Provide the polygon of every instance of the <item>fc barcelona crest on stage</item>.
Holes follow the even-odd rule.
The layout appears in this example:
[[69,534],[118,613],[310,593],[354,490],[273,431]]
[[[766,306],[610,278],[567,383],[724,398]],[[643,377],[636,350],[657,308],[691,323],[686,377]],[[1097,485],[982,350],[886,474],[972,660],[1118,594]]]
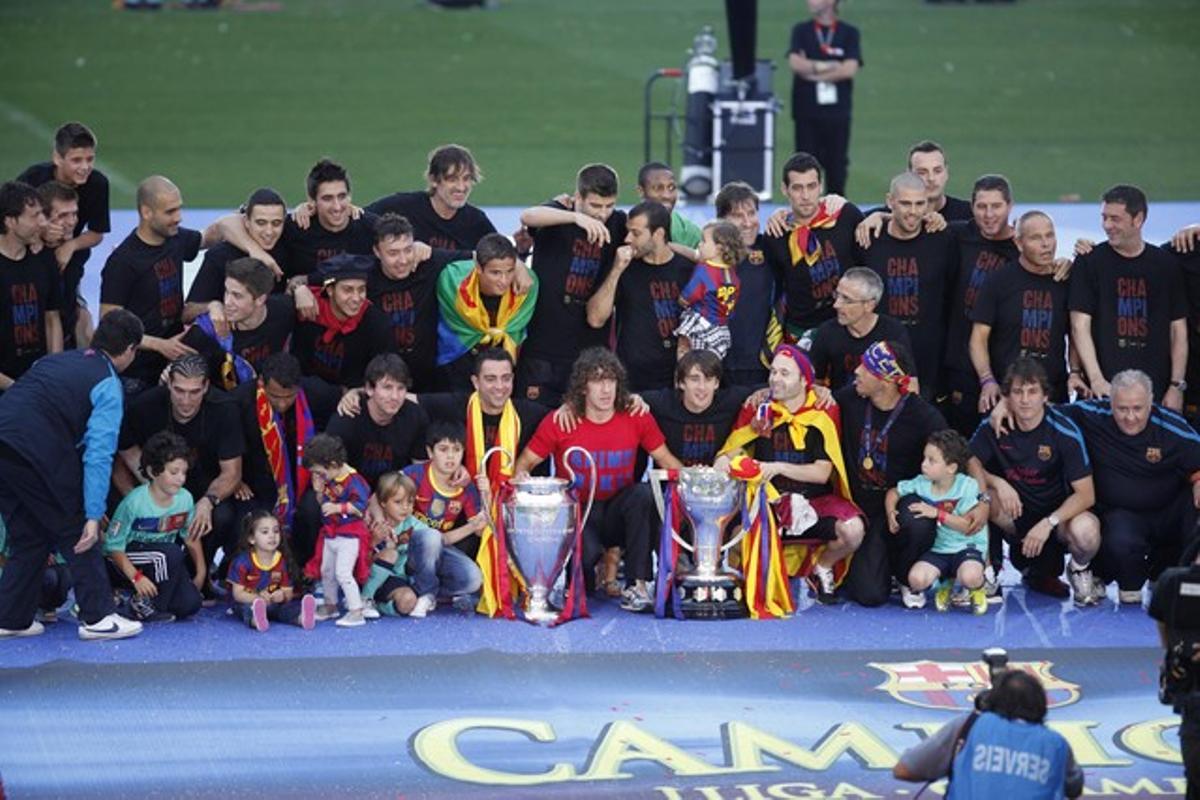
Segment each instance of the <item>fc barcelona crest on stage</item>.
[[[895,699],[908,705],[952,711],[967,711],[974,708],[975,696],[989,687],[988,666],[982,662],[938,662],[923,660],[914,662],[872,663],[868,665],[885,673],[887,679],[876,688],[889,694]],[[1058,678],[1050,673],[1054,662],[1044,661],[1010,662],[1009,668],[1023,670],[1038,678],[1045,687],[1049,709],[1072,704],[1080,699],[1079,685]]]

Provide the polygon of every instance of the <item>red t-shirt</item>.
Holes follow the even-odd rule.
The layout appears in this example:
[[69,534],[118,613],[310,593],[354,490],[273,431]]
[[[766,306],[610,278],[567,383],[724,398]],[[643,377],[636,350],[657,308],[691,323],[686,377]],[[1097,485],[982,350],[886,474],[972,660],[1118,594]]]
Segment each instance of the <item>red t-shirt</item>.
[[[626,412],[618,412],[607,422],[599,424],[586,419],[581,420],[574,431],[567,433],[556,424],[553,413],[542,420],[528,446],[540,458],[554,457],[556,475],[566,478],[568,474],[562,459],[563,453],[572,446],[578,446],[590,452],[596,462],[598,480],[595,500],[608,499],[636,481],[635,468],[638,447],[649,453],[665,443],[664,435],[650,413],[634,416]],[[570,459],[570,466],[583,482],[582,486],[586,489],[590,474],[588,465],[582,456],[575,452]]]

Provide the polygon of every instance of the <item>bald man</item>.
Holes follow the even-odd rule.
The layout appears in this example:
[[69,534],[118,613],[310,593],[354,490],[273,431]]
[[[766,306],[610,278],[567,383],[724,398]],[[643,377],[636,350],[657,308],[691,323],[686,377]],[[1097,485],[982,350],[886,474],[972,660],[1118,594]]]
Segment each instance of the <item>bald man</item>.
[[155,383],[167,363],[194,350],[183,343],[183,268],[185,263],[195,258],[199,251],[221,241],[217,223],[202,232],[181,227],[182,197],[179,189],[166,177],[154,175],[139,183],[136,197],[139,219],[137,227],[110,255],[101,273],[100,317],[117,308],[128,309],[142,320],[145,332],[137,357],[122,378],[127,394],[135,394]]

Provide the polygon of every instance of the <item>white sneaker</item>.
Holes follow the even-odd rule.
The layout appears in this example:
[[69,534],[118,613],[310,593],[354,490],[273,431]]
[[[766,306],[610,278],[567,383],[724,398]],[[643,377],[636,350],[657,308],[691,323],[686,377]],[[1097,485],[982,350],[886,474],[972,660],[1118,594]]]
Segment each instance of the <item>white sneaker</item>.
[[1069,580],[1072,590],[1074,604],[1081,607],[1096,604],[1098,600],[1095,591],[1093,574],[1090,567],[1075,568],[1072,561],[1068,568]]
[[138,634],[144,629],[141,622],[127,619],[117,614],[113,613],[92,624],[81,624],[78,629],[79,638],[83,640],[103,640],[129,638]]
[[[998,576],[994,567],[989,563],[984,570],[984,591],[986,596],[990,599],[999,597],[1001,588]],[[968,593],[968,605],[969,603],[969,591]]]
[[917,592],[912,590],[905,584],[901,583],[900,588],[901,598],[904,606],[909,609],[921,609],[925,607],[926,603],[926,596],[924,592]]
[[344,628],[365,626],[366,622],[362,609],[348,611],[335,622],[335,626]]
[[1135,590],[1118,590],[1118,596],[1120,604],[1141,604],[1143,594],[1141,589]]
[[10,637],[15,638],[31,637],[43,634],[45,630],[44,625],[39,621],[35,619],[26,628],[18,629],[12,629],[0,628],[0,638],[6,638]]
[[376,607],[374,600],[365,600],[362,612],[363,618],[367,620],[376,620],[381,618],[381,614]]
[[425,594],[418,597],[413,609],[409,614],[410,617],[417,618],[425,618],[428,614],[436,608],[436,597],[432,594]]
[[1095,602],[1098,603],[1102,602],[1107,599],[1107,593],[1108,585],[1093,573],[1093,597]]

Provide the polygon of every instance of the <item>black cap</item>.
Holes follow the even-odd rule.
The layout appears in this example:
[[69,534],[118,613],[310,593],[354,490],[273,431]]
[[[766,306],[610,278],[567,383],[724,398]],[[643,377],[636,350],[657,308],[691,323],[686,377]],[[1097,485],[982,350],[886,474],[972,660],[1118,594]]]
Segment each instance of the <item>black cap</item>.
[[309,278],[310,283],[325,285],[341,280],[356,279],[366,280],[375,269],[375,259],[369,256],[344,253],[330,257],[319,264],[314,272]]

